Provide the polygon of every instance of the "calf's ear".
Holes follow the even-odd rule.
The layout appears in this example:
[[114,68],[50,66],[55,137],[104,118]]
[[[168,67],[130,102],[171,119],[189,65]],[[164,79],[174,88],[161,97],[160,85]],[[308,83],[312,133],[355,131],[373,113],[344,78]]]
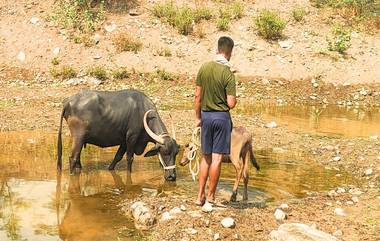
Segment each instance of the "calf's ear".
[[157,145],[154,146],[154,147],[147,152],[145,153],[144,157],[150,157],[156,155],[159,151],[160,147]]

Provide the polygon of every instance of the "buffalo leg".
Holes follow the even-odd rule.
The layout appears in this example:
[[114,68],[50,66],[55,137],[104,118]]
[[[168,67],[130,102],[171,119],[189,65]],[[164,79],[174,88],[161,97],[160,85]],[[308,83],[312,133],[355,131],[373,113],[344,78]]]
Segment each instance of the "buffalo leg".
[[240,181],[243,169],[242,165],[237,164],[235,167],[236,171],[236,177],[232,192],[231,198],[230,201],[235,202],[236,202],[238,186]]
[[79,136],[74,136],[73,138],[72,147],[72,151],[69,159],[70,161],[70,171],[71,175],[73,173],[75,168],[81,168],[80,156],[83,145],[83,137]]
[[114,170],[116,165],[123,157],[126,151],[126,146],[125,144],[121,144],[119,147],[117,152],[114,158],[114,159],[110,165],[108,169],[110,170]]
[[134,155],[132,151],[132,153],[128,152],[127,155],[127,170],[130,174],[132,171],[132,164],[134,159]]
[[243,178],[244,180],[244,186],[243,199],[244,201],[248,200],[248,191],[247,189],[249,177],[247,173],[246,176],[245,174]]

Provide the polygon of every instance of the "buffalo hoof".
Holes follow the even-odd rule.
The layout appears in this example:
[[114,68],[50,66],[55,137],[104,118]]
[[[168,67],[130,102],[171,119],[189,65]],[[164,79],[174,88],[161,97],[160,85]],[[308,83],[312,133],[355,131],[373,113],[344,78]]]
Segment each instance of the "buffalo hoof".
[[237,193],[235,192],[233,192],[230,199],[230,202],[236,202],[237,200]]

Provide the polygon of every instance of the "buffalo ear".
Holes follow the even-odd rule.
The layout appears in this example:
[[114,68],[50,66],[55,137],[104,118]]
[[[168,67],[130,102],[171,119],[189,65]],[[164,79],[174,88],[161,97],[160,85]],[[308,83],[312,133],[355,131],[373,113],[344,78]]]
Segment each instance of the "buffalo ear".
[[156,155],[159,151],[160,148],[159,145],[155,145],[154,147],[147,152],[145,153],[144,157],[150,157]]

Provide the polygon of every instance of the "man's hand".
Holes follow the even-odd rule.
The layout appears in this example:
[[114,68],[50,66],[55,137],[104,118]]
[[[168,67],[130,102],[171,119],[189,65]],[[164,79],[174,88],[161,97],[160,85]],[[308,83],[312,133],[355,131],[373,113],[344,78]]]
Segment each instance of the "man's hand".
[[201,119],[196,118],[195,123],[195,127],[200,127],[201,125]]

